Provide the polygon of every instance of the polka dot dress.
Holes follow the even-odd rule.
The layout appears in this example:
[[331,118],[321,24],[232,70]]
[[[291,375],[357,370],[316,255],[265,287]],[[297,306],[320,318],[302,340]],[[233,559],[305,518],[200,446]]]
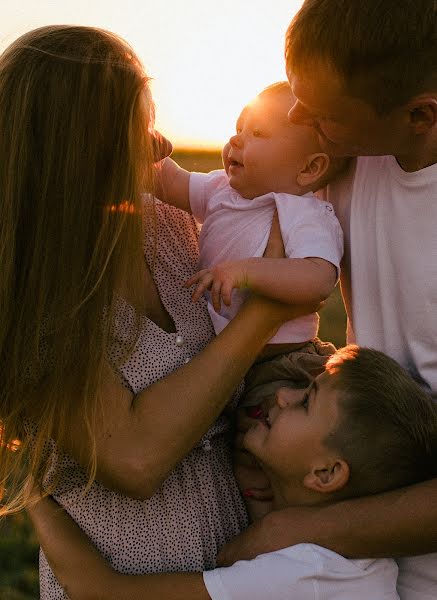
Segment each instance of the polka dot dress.
[[[213,568],[218,549],[247,525],[246,513],[232,473],[228,421],[222,415],[197,445],[175,469],[152,497],[145,501],[134,500],[109,490],[95,481],[86,495],[82,496],[87,477],[74,460],[67,456],[62,459],[65,475],[55,495],[58,502],[63,505],[118,572],[134,574],[185,571],[198,571]],[[204,299],[194,305],[191,301],[190,291],[182,287],[183,282],[195,271],[197,259],[197,226],[191,216],[157,201],[156,231],[157,235],[156,261],[153,235],[149,235],[145,245],[145,254],[149,264],[155,264],[154,276],[163,304],[175,323],[176,333],[165,332],[146,318],[134,353],[121,369],[123,377],[134,392],[138,392],[182,365],[204,348],[214,335]],[[41,599],[48,600],[67,598],[48,566],[45,556],[40,553]],[[123,329],[127,331],[132,315],[129,306],[122,306],[118,318],[118,333],[113,349],[114,360],[123,347]],[[177,407],[177,398],[168,397],[167,401]]]

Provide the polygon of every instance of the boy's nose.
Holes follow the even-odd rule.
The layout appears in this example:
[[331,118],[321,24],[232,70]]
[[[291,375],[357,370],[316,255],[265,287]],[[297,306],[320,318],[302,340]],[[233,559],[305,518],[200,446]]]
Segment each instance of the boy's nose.
[[276,390],[275,395],[275,399],[276,403],[280,408],[284,408],[289,405],[293,398],[296,392],[297,391],[290,388],[282,387]]
[[305,125],[312,126],[314,123],[314,119],[307,109],[306,109],[297,99],[295,103],[291,108],[288,113],[288,120],[292,123],[300,125]]

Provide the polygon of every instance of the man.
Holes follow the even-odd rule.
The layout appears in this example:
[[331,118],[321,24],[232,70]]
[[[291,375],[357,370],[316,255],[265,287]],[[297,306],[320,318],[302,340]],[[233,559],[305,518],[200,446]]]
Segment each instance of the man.
[[[286,38],[287,73],[297,101],[290,112],[290,121],[311,125],[317,130],[323,149],[332,155],[366,157],[352,160],[348,171],[340,181],[326,190],[344,229],[346,247],[342,276],[342,289],[349,320],[349,340],[382,350],[396,359],[437,399],[437,3],[432,0],[368,0],[361,2],[346,0],[306,0],[290,26]],[[407,556],[437,551],[437,479],[393,492],[315,509],[290,510],[273,513],[251,528],[221,554],[224,563],[304,541],[318,543],[349,557],[376,556]],[[437,597],[437,554],[399,560],[398,590],[402,600],[420,600]]]

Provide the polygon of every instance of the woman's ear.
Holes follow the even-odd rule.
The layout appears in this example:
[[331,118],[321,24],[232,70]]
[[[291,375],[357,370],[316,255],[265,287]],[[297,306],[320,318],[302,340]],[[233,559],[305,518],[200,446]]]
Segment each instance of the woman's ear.
[[320,493],[332,493],[340,490],[348,483],[350,475],[349,465],[342,459],[336,458],[324,465],[314,466],[308,474],[304,477],[303,484],[307,488]]
[[424,134],[431,130],[437,123],[437,97],[431,96],[419,96],[412,99],[407,105],[409,124],[415,134]]
[[324,153],[315,153],[306,157],[305,163],[303,167],[297,175],[297,182],[301,187],[306,188],[313,185],[317,181],[321,179],[327,172],[329,165],[329,156]]

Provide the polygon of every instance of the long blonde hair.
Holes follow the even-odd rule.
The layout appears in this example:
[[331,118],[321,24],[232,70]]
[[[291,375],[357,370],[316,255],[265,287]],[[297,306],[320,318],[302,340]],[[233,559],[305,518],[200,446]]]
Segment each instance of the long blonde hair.
[[112,327],[117,291],[128,289],[129,301],[135,306],[141,300],[142,238],[142,192],[150,190],[153,180],[153,149],[150,131],[153,126],[153,106],[144,69],[128,44],[113,33],[89,27],[61,26],[41,27],[18,38],[0,57],[0,301],[0,491],[6,489],[0,516],[20,509],[26,504],[25,483],[30,474],[40,483],[50,466],[49,440],[55,439],[61,448],[68,437],[68,424],[71,414],[81,414],[92,450],[88,470],[91,482],[96,469],[94,424],[99,407],[98,391]]

